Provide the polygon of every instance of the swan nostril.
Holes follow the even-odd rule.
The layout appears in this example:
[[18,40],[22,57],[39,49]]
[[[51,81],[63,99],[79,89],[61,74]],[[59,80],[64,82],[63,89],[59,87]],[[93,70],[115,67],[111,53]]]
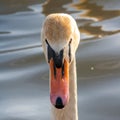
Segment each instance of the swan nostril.
[[59,96],[56,100],[56,104],[55,107],[59,109],[65,108],[64,107],[64,106],[61,98]]

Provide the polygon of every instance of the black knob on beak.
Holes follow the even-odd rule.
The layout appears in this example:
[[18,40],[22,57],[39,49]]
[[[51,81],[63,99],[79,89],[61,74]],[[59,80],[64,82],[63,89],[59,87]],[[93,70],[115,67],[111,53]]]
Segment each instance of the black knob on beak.
[[62,68],[63,60],[63,50],[61,50],[59,54],[55,53],[53,58],[54,60],[55,66],[58,68]]

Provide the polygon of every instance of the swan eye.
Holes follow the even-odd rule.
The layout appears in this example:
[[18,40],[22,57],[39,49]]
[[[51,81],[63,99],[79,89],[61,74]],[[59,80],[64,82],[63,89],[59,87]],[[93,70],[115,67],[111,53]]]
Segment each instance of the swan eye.
[[68,51],[69,58],[69,62],[71,62],[71,46],[72,38],[71,38],[68,45],[69,47],[69,53]]
[[46,38],[45,40],[46,44],[49,45],[48,41],[47,40]]
[[49,63],[51,58],[53,57],[54,53],[54,51],[49,44],[46,38],[45,41],[47,45],[47,50],[48,62]]

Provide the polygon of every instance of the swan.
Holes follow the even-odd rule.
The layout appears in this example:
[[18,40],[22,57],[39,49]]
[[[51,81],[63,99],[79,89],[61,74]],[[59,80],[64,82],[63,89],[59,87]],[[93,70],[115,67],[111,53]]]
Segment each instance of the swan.
[[80,33],[76,23],[73,17],[67,14],[63,13],[55,13],[48,15],[44,21],[41,32],[41,37],[43,49],[45,56],[46,59],[50,69],[49,75],[50,95],[50,100],[52,104],[52,108],[53,116],[52,120],[78,120],[78,116],[77,99],[77,95],[76,66],[76,61],[75,54],[79,44],[80,40]]

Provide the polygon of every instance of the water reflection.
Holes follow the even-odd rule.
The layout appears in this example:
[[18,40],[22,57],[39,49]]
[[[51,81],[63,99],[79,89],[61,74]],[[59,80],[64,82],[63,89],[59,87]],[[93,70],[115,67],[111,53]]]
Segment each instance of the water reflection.
[[63,5],[67,4],[72,2],[72,0],[64,0],[60,1],[56,0],[58,1],[54,0],[49,0],[45,1],[45,3],[43,5],[43,12],[42,13],[46,15],[50,14],[51,13],[62,13],[66,12],[66,8],[63,7]]
[[[11,1],[7,0],[1,0],[0,3],[0,14],[4,14],[2,15],[9,14],[19,12],[26,11],[30,11],[29,6],[28,8],[29,5],[38,4],[38,0],[19,0],[21,1],[15,0],[9,0]],[[44,2],[46,0],[40,0],[39,3],[39,4]]]
[[112,18],[116,17],[120,15],[120,13],[119,9],[117,10],[107,10],[103,9],[103,6],[99,5],[96,3],[92,3],[91,1],[85,0],[81,0],[80,3],[74,4],[73,3],[73,7],[74,7],[79,10],[84,10],[84,12],[80,15],[81,17],[96,18],[97,21],[99,21]]
[[[78,10],[82,10],[84,12],[80,13],[80,17],[84,20],[85,19],[87,21],[89,21],[90,18],[92,21],[86,23],[86,24],[79,26],[79,28],[82,33],[86,33],[86,35],[93,35],[95,39],[97,36],[98,38],[101,37],[108,35],[113,35],[111,34],[119,33],[120,31],[120,30],[104,31],[106,30],[102,29],[102,25],[100,26],[92,26],[91,24],[96,22],[101,21],[108,19],[110,19],[116,17],[120,15],[120,11],[119,9],[117,10],[106,10],[102,8],[104,7],[100,5],[95,2],[94,4],[93,2],[86,0],[81,0],[81,1],[77,3],[72,5],[74,7]],[[81,18],[80,21],[78,20],[77,19],[78,23],[81,22]],[[90,39],[91,40],[94,38]]]

